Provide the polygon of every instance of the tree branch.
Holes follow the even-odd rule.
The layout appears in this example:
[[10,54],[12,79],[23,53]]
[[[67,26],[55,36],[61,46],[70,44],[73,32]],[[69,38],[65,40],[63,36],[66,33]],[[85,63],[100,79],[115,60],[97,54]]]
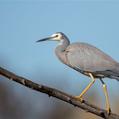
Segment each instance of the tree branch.
[[40,84],[35,83],[23,77],[17,75],[1,67],[0,68],[0,75],[1,75],[9,79],[10,80],[12,80],[25,86],[34,90],[47,94],[50,96],[54,97],[61,100],[73,105],[79,107],[84,110],[88,112],[92,113],[103,118],[108,119],[119,119],[119,115],[113,114],[112,112],[109,116],[106,111],[106,110],[100,108],[87,102],[88,101],[84,101],[82,104],[81,102],[76,100],[73,96],[58,90],[53,88],[51,88],[47,86]]

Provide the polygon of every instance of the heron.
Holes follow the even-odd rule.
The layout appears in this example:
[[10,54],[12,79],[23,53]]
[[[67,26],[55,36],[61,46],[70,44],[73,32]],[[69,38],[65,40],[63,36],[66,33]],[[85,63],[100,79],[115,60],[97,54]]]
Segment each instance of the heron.
[[109,97],[106,84],[105,83],[103,80],[104,78],[117,79],[115,80],[119,81],[119,63],[110,56],[94,46],[90,44],[82,42],[70,43],[69,39],[64,33],[60,32],[57,32],[55,33],[49,37],[44,38],[37,41],[36,42],[46,41],[50,40],[59,42],[58,43],[58,45],[55,49],[55,53],[59,60],[64,64],[65,64],[71,68],[89,77],[90,77],[91,81],[87,86],[81,93],[79,96],[74,96],[74,98],[82,102],[83,102],[84,99],[83,98],[84,95],[94,83],[97,80],[95,79],[99,79],[101,82],[103,89],[105,97],[106,103],[106,110],[109,115],[111,111],[111,109],[109,99]]

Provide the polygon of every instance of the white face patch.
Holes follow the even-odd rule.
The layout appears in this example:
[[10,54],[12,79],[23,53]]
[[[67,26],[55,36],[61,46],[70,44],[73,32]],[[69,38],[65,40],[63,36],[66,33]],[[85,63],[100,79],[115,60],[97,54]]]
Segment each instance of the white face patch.
[[59,45],[63,45],[63,40],[60,40],[58,44]]
[[53,40],[60,40],[62,36],[60,33],[56,33],[51,36],[52,38],[53,36]]

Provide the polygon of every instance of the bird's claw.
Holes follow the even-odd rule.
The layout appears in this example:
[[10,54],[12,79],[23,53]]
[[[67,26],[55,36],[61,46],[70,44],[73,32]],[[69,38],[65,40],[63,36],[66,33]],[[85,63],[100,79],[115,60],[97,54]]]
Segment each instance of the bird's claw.
[[109,116],[111,112],[111,108],[108,108],[106,109],[108,114]]
[[84,102],[84,99],[83,98],[79,96],[75,96],[74,98],[82,103]]

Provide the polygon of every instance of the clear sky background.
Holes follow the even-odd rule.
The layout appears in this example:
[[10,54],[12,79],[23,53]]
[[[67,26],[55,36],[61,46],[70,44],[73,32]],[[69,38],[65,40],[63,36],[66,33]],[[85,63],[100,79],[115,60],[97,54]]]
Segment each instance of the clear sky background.
[[[113,0],[108,2],[106,1],[80,1],[76,0],[74,1],[57,1],[59,0],[53,1],[48,0],[42,1],[32,1],[28,2],[28,0],[21,1],[15,0],[4,0],[0,2],[0,61],[2,66],[22,76],[28,77],[34,80],[41,82],[45,84],[49,84],[58,88],[55,84],[60,80],[68,82],[68,87],[66,87],[66,91],[74,94],[78,94],[82,89],[82,85],[86,86],[90,80],[84,80],[88,78],[74,71],[63,64],[58,60],[54,53],[54,49],[58,43],[50,42],[43,42],[38,44],[34,41],[49,36],[56,32],[64,32],[69,38],[71,42],[87,42],[96,46],[104,51],[110,55],[119,62],[119,2],[113,1]],[[106,80],[111,96],[116,96],[117,93],[111,94],[119,89],[119,82],[114,81],[110,80]],[[41,76],[46,75],[49,77],[53,77],[54,79],[45,78],[47,79],[37,78]],[[56,75],[59,77],[65,75],[66,79],[56,79]],[[97,92],[101,91],[97,86],[101,84],[96,83],[95,88],[99,90]]]

